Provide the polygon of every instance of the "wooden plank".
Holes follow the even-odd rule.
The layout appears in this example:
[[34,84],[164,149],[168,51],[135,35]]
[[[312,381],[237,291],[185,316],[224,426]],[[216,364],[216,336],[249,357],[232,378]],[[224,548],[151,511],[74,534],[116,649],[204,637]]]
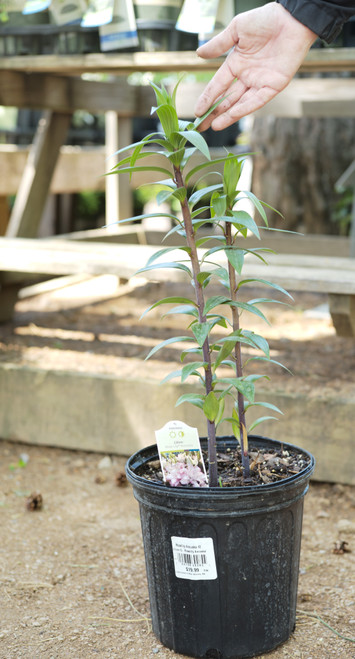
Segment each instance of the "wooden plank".
[[40,73],[30,73],[1,70],[1,58],[0,61],[0,105],[34,109],[44,108],[59,112],[72,112],[78,109],[83,109],[94,113],[115,110],[119,116],[130,116],[144,113],[148,115],[154,98],[153,90],[148,86],[140,88],[129,84],[125,78],[121,77],[104,82],[84,80],[78,77],[63,76]]
[[[302,235],[296,234],[277,233],[264,231],[260,240],[253,236],[248,236],[244,244],[246,249],[261,247],[274,250],[279,254],[328,256],[345,258],[349,256],[350,241],[348,237],[342,236],[311,234]],[[142,244],[159,245],[163,243],[165,233],[158,230],[145,229],[144,224],[113,225],[108,228],[101,228],[70,233],[51,237],[55,239],[62,238],[68,239],[113,242],[125,242],[132,243],[137,242]],[[173,234],[165,240],[164,244],[170,246],[178,246],[182,240],[177,234]],[[211,235],[211,230],[205,229],[204,235]]]
[[306,116],[313,117],[355,117],[355,78],[300,78],[294,80],[281,92],[265,106],[254,114],[258,117],[263,116],[292,117],[297,118]]
[[[113,163],[105,155],[112,155],[113,150],[108,146],[106,151],[104,146],[83,147],[75,146],[61,146],[50,185],[50,193],[64,193],[77,192],[83,190],[105,190],[105,184],[107,179],[104,175],[110,170]],[[0,176],[0,196],[8,195],[17,193],[31,147],[25,147],[13,145],[0,145],[0,172],[6,172],[6,176]],[[129,186],[133,188],[161,179],[160,175],[153,172],[138,172],[132,176],[131,181],[127,178],[122,190],[127,190]],[[129,143],[129,133],[126,123],[130,124],[129,120],[121,119],[119,131],[120,139],[120,144],[125,145]],[[204,161],[203,156],[196,154],[191,160],[190,168]],[[212,148],[211,153],[212,157],[217,157],[225,153],[223,148]],[[126,201],[126,208],[120,211],[120,217],[129,217],[132,213]],[[162,158],[152,156],[150,164],[155,166],[161,164],[165,164]],[[223,171],[223,163],[214,167],[214,170]],[[233,148],[229,150],[240,154],[240,150]],[[209,181],[214,182],[217,178],[211,175]],[[111,179],[120,177],[112,176]]]
[[[78,192],[82,190],[96,190],[105,191],[105,179],[103,175],[107,170],[107,165],[104,146],[93,147],[61,146],[50,185],[50,192],[54,194]],[[0,177],[0,196],[11,195],[17,193],[30,151],[30,147],[25,147],[13,145],[0,145],[0,171],[7,174]]]
[[[132,277],[139,268],[145,265],[151,255],[157,251],[158,247],[150,245],[128,245],[78,242],[69,240],[48,240],[0,238],[0,271],[60,275],[81,273],[92,274],[114,274],[128,278]],[[290,290],[294,290],[344,294],[355,294],[355,260],[348,258],[341,258],[287,255],[268,255],[269,266],[247,258],[242,278],[252,278],[268,279]],[[156,279],[177,278],[180,274],[172,270],[158,270],[147,274],[148,278]],[[215,254],[213,261],[221,264],[225,263],[224,256]],[[168,260],[174,260],[180,253],[172,251]]]
[[[171,72],[194,71],[215,71],[221,64],[223,58],[204,60],[198,57],[195,51],[180,51],[178,52],[147,52],[125,53],[95,53],[72,55],[45,55],[4,57],[0,58],[0,68],[4,70],[36,72],[65,73],[69,75],[79,75],[86,72],[107,72],[127,75],[135,71],[143,72],[148,71],[167,71]],[[299,71],[310,73],[324,71],[328,72],[355,71],[355,48],[314,48],[309,51]]]
[[34,142],[31,148],[16,197],[7,232],[7,236],[18,236],[26,237],[36,236],[48,194],[52,175],[57,161],[60,147],[63,143],[69,127],[71,114],[53,113],[47,111],[39,123]]

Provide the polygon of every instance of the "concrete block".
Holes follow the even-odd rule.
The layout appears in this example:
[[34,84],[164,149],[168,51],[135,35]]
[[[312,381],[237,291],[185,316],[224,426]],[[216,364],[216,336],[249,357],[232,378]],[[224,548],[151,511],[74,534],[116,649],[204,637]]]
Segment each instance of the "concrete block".
[[[174,383],[162,385],[152,380],[122,379],[109,375],[29,368],[7,363],[0,365],[0,438],[8,440],[21,441],[31,444],[122,455],[127,456],[139,449],[155,442],[154,431],[173,418],[178,419],[197,427],[201,436],[206,434],[205,423],[198,409],[186,404],[175,409],[175,402],[180,394],[194,390],[193,386]],[[268,436],[304,447],[315,455],[317,465],[314,478],[321,481],[355,484],[355,473],[353,467],[355,412],[355,395],[350,399],[331,399],[287,394],[279,391],[260,393],[260,398],[275,403],[284,413],[281,421],[269,421],[260,426],[260,434]],[[220,429],[220,434],[229,434],[229,426]]]

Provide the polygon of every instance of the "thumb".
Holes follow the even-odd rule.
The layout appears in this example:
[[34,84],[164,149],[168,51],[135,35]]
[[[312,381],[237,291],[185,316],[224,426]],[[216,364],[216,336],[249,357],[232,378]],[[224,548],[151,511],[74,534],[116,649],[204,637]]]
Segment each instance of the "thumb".
[[211,39],[206,43],[199,47],[196,52],[198,56],[207,59],[217,57],[222,55],[232,48],[237,43],[238,39],[235,29],[232,28],[233,20],[227,28]]

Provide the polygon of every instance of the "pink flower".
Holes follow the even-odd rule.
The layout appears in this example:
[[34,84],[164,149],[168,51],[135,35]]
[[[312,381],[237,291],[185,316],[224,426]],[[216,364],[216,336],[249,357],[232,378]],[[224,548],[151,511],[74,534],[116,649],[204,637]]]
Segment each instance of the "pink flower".
[[206,477],[203,471],[197,466],[191,464],[187,464],[179,461],[172,463],[164,460],[164,469],[166,481],[172,487],[182,486],[203,487],[207,487]]

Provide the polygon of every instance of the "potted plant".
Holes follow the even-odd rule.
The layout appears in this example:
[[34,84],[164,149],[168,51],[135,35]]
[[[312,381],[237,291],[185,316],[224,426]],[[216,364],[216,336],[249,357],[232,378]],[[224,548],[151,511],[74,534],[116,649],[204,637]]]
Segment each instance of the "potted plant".
[[[245,211],[235,209],[237,200],[246,195],[252,200],[264,226],[268,224],[264,206],[251,192],[241,193],[237,187],[244,158],[227,152],[223,158],[212,162],[208,147],[199,129],[204,118],[189,122],[179,121],[175,107],[177,85],[172,93],[153,84],[161,130],[130,146],[111,174],[150,169],[163,175],[158,202],[173,198],[180,202],[181,216],[171,215],[175,225],[171,231],[180,235],[179,258],[171,260],[170,247],[159,249],[142,271],[157,267],[176,268],[183,272],[192,292],[182,296],[161,299],[151,306],[176,305],[169,312],[186,315],[186,334],[163,342],[152,350],[150,355],[168,343],[183,341],[185,346],[181,353],[181,371],[172,373],[183,380],[195,377],[201,386],[199,391],[181,396],[176,405],[188,402],[200,408],[207,421],[207,439],[201,440],[206,459],[208,483],[204,482],[203,473],[196,461],[182,464],[176,455],[175,475],[163,481],[156,444],[139,451],[127,461],[127,475],[140,506],[153,630],[164,645],[183,654],[196,657],[227,658],[248,657],[269,651],[288,638],[295,626],[295,617],[303,501],[314,466],[314,457],[299,448],[251,434],[256,425],[268,417],[261,417],[248,428],[246,418],[249,409],[256,406],[279,412],[274,405],[256,400],[256,388],[262,375],[248,374],[242,368],[242,347],[255,352],[254,359],[270,360],[269,347],[264,337],[241,326],[240,314],[249,313],[264,317],[260,307],[266,298],[244,302],[239,297],[241,289],[251,281],[288,295],[285,290],[268,281],[242,278],[246,254],[265,261],[263,248],[248,250],[242,242],[249,232],[259,237],[259,226]],[[222,163],[223,172],[219,183],[190,189],[192,178],[210,171]],[[216,439],[216,429],[223,420],[230,424],[232,435]],[[205,156],[205,162],[189,169],[189,162],[197,149]],[[149,158],[158,152],[164,160],[162,166],[149,167]],[[206,225],[213,226],[214,244],[208,243],[212,236],[200,235]],[[214,280],[220,281],[226,293],[213,295]]]

